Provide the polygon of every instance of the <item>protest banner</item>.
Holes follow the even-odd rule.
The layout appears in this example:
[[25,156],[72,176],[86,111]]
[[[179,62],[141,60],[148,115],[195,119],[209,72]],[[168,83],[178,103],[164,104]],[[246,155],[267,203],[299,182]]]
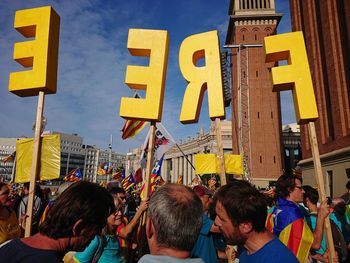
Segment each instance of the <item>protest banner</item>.
[[[264,43],[266,58],[266,62],[276,62],[282,60],[288,60],[288,65],[277,67],[272,67],[271,71],[273,86],[273,91],[292,90],[295,111],[298,124],[307,124],[308,126],[310,144],[314,163],[317,184],[320,197],[322,201],[326,200],[325,188],[322,172],[314,121],[318,119],[318,114],[316,102],[306,50],[304,40],[303,33],[299,31],[266,37],[264,39]],[[327,217],[325,223],[327,242],[327,246],[329,250],[329,262],[333,262],[335,254],[333,239],[330,224],[329,217]]]
[[60,22],[60,18],[53,8],[49,6],[16,11],[14,24],[14,28],[25,37],[35,39],[28,41],[15,43],[13,59],[25,67],[32,67],[32,69],[18,72],[11,72],[9,79],[9,91],[21,97],[33,96],[38,95],[38,102],[35,127],[32,166],[29,191],[28,204],[28,219],[26,222],[25,237],[30,237],[32,220],[35,182],[38,174],[38,163],[40,159],[40,148],[44,101],[44,94],[52,94],[56,93],[57,79],[58,55],[58,46]]

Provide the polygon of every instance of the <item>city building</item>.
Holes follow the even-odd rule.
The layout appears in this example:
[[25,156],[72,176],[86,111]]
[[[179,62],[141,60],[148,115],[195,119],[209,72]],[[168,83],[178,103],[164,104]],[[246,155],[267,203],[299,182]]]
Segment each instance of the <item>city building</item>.
[[1,180],[10,181],[15,172],[14,169],[14,158],[9,158],[6,162],[5,158],[12,154],[16,149],[16,142],[17,138],[0,138],[0,175],[2,178]]
[[270,181],[274,181],[282,174],[283,170],[281,128],[281,114],[279,93],[272,91],[272,85],[270,73],[270,68],[274,65],[265,63],[265,55],[263,47],[263,41],[264,37],[275,34],[277,27],[282,15],[276,13],[274,0],[231,0],[229,7],[229,22],[226,39],[225,47],[230,49],[230,56],[232,68],[232,145],[234,154],[243,153],[246,177],[259,187],[267,187]]
[[297,123],[293,123],[291,124],[283,125],[282,130],[282,139],[284,151],[284,169],[286,172],[290,172],[296,167],[298,162],[301,160],[302,156],[301,148],[300,129],[299,125]]
[[[319,115],[319,119],[315,121],[315,125],[323,173],[327,194],[337,197],[346,191],[345,184],[350,178],[350,62],[350,0],[330,0],[324,1],[302,0],[290,0],[290,7],[292,31],[303,31],[314,89]],[[307,125],[301,125],[301,136],[303,160],[298,163],[302,169],[304,183],[316,186],[312,156],[308,134]]]
[[[126,167],[126,154],[118,153],[108,150],[99,149],[98,152],[98,166],[102,166],[102,165],[106,163],[110,163],[109,167],[113,167],[111,173],[116,172],[118,168],[119,169],[122,169]],[[111,179],[111,174],[109,175],[97,175],[97,178],[95,182],[99,182],[108,181]],[[96,167],[96,172],[97,170],[98,167]]]
[[68,134],[60,132],[54,131],[45,131],[44,134],[60,134],[61,150],[61,160],[60,179],[61,181],[68,172],[77,168],[80,168],[81,173],[84,174],[85,153],[85,149],[83,147],[83,138],[76,134]]
[[97,175],[99,163],[99,154],[100,150],[94,146],[86,145],[85,146],[85,155],[84,174],[84,179],[89,181],[92,182],[97,182]]
[[[104,163],[110,161],[114,171],[121,167],[125,167],[126,154],[118,153],[111,151],[111,158],[109,158],[110,154],[110,150],[105,150],[97,148],[98,147],[83,144],[83,138],[77,134],[67,134],[62,132],[52,131],[45,131],[43,135],[55,134],[59,134],[60,138],[61,158],[60,175],[59,179],[51,183],[55,184],[59,184],[67,173],[79,167],[85,181],[86,180],[96,182],[107,181],[107,176],[97,176],[98,167]],[[0,138],[0,176],[4,179],[2,180],[10,181],[15,174],[14,168],[14,160],[10,159],[4,163],[4,159],[16,150],[16,142],[17,138]]]

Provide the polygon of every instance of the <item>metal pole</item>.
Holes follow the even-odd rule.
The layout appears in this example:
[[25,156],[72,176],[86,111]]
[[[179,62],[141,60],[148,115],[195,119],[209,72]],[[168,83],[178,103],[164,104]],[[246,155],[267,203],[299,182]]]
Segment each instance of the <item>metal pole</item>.
[[184,153],[177,143],[175,144],[182,154],[186,159],[189,164],[190,164],[194,171],[195,171],[195,168],[192,163]]
[[107,171],[107,184],[109,183],[110,175],[110,170],[112,155],[112,149],[113,137],[111,133],[110,137],[109,152],[108,170]]
[[14,178],[16,165],[16,154],[13,161],[13,165],[12,169],[10,182],[14,183],[12,182],[14,182]]

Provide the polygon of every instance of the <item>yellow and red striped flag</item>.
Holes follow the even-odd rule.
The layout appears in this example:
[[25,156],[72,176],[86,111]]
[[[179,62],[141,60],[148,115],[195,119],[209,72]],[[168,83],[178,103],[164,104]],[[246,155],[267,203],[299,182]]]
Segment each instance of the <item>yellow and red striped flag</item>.
[[[135,136],[145,127],[146,123],[146,121],[142,120],[126,120],[126,121],[121,131],[122,131],[122,138],[123,140],[134,137]],[[134,98],[140,98],[137,93],[135,93]]]
[[273,227],[273,233],[279,238],[281,242],[287,246],[298,259],[301,262],[305,262],[309,254],[310,249],[313,242],[313,234],[306,222],[300,209],[297,205],[290,201],[283,198],[278,198],[276,207],[274,209],[272,217],[273,217],[273,223],[271,220],[267,220],[266,224],[268,228]]
[[138,134],[145,126],[146,125],[146,121],[134,120],[127,120],[124,125],[124,126],[121,131],[122,131],[122,139],[126,139],[131,138]]

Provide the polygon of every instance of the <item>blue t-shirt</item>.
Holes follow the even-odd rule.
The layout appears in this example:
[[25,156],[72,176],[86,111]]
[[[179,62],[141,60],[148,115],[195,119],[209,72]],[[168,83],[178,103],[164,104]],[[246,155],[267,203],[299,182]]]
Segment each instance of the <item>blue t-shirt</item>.
[[247,250],[243,250],[239,257],[239,262],[242,263],[282,263],[280,262],[287,263],[297,263],[299,262],[295,256],[278,238],[274,237],[274,238],[257,251],[252,254],[248,255]]
[[202,226],[200,230],[200,233],[192,251],[192,257],[194,258],[198,258],[196,257],[202,258],[205,263],[215,263],[218,261],[217,258],[217,253],[214,244],[212,234],[210,231],[211,228],[214,223],[206,214],[202,214]]
[[120,263],[124,263],[125,261],[122,255],[119,244],[117,236],[112,236],[106,235],[108,236],[101,236],[100,239],[97,235],[84,250],[85,251],[75,253],[74,258],[75,262],[82,263],[88,263],[92,261],[99,247],[100,242],[103,242],[103,251],[98,260],[99,263],[106,263],[111,262]]
[[[317,222],[317,214],[310,213],[309,215],[305,216],[305,219],[309,226],[313,233],[315,231]],[[326,241],[326,237],[324,232],[323,235],[321,243],[320,249],[315,252],[322,255],[324,254],[327,247]]]

